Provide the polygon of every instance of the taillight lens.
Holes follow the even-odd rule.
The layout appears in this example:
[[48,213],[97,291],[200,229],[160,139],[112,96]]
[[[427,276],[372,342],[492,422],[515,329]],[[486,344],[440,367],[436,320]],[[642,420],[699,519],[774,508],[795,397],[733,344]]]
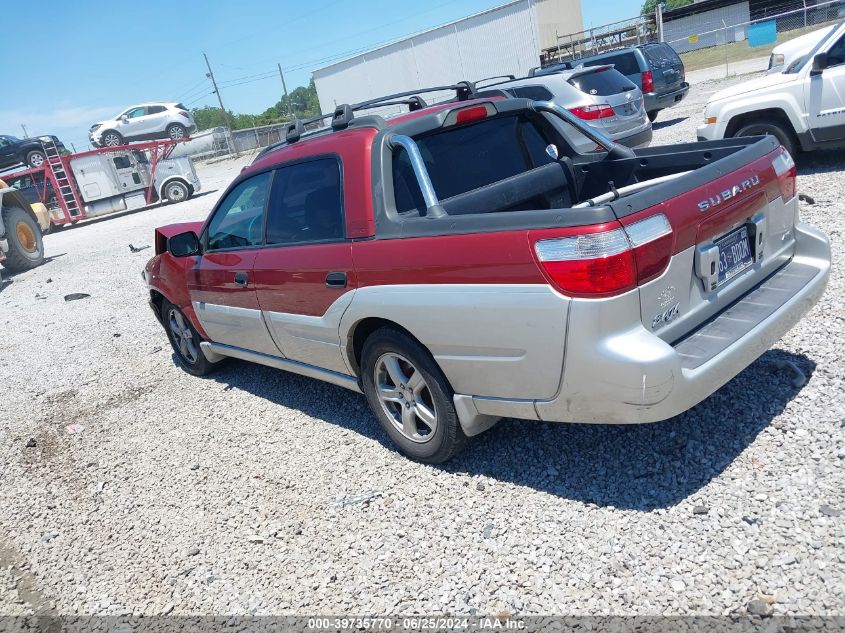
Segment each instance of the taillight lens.
[[475,106],[462,109],[457,112],[456,119],[456,124],[462,124],[486,118],[488,115],[487,107],[483,106]]
[[794,197],[796,192],[796,166],[794,161],[789,152],[784,149],[781,153],[772,160],[772,165],[777,176],[782,197],[785,201]]
[[603,231],[559,238],[540,239],[534,244],[537,258],[546,275],[555,286],[565,294],[578,297],[595,298],[607,297],[623,293],[661,274],[670,259],[673,239],[672,228],[665,215],[658,214],[624,227]]
[[595,120],[614,116],[615,112],[611,106],[607,104],[598,104],[578,107],[570,109],[571,114],[572,113],[582,120]]
[[179,110],[178,112],[179,114],[187,119],[190,119],[190,115],[189,113],[185,111]]
[[641,73],[642,93],[648,93],[653,92],[654,88],[653,78],[653,74],[650,70],[648,71],[644,71]]

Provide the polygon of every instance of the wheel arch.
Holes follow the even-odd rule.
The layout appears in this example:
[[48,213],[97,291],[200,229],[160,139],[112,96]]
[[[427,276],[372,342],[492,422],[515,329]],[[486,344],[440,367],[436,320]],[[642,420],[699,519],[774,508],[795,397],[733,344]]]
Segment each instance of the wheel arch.
[[427,346],[423,343],[410,331],[396,322],[382,317],[365,317],[355,322],[350,328],[347,335],[346,348],[346,357],[353,374],[360,377],[361,373],[361,358],[365,341],[371,334],[379,329],[387,327],[395,329],[410,337],[424,348],[431,354]]
[[796,141],[799,139],[794,125],[785,110],[781,107],[772,107],[767,109],[744,112],[735,114],[730,118],[726,127],[725,138],[731,138],[743,126],[753,122],[778,122],[784,124],[787,132],[791,134]]

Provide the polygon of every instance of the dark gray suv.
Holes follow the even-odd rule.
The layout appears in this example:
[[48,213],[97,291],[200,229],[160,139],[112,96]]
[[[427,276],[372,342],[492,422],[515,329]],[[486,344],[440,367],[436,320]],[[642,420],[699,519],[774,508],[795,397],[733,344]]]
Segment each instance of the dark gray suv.
[[651,43],[633,47],[619,48],[534,70],[532,74],[539,75],[579,66],[594,66],[610,64],[639,87],[643,94],[645,107],[651,121],[655,120],[659,111],[680,102],[688,93],[689,85],[685,80],[685,72],[683,63],[678,54],[667,43]]

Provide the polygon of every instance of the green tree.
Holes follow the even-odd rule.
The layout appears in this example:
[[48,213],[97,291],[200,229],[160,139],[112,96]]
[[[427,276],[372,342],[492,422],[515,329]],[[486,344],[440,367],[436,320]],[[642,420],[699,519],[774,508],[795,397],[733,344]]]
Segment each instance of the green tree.
[[645,0],[641,9],[641,15],[653,15],[658,4],[664,4],[664,10],[667,11],[689,5],[693,3],[693,0]]
[[[285,122],[293,118],[309,118],[320,114],[319,100],[313,78],[307,87],[301,86],[296,88],[273,105],[257,115],[237,113],[228,110],[228,115],[234,130]],[[216,127],[226,127],[228,124],[220,107],[204,106],[200,108],[192,108],[192,114],[199,130],[204,130]]]

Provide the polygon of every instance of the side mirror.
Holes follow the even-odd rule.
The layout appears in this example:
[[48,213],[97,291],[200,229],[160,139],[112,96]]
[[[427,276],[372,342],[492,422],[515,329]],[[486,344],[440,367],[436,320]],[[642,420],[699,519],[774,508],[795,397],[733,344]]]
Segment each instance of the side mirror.
[[167,250],[173,257],[185,257],[199,254],[201,249],[199,238],[192,230],[187,232],[179,233],[167,239]]
[[129,121],[129,117],[125,115],[123,116],[121,116],[120,119],[123,123],[127,123]]
[[828,67],[828,53],[819,53],[814,56],[810,75],[818,75],[822,73],[824,69]]

